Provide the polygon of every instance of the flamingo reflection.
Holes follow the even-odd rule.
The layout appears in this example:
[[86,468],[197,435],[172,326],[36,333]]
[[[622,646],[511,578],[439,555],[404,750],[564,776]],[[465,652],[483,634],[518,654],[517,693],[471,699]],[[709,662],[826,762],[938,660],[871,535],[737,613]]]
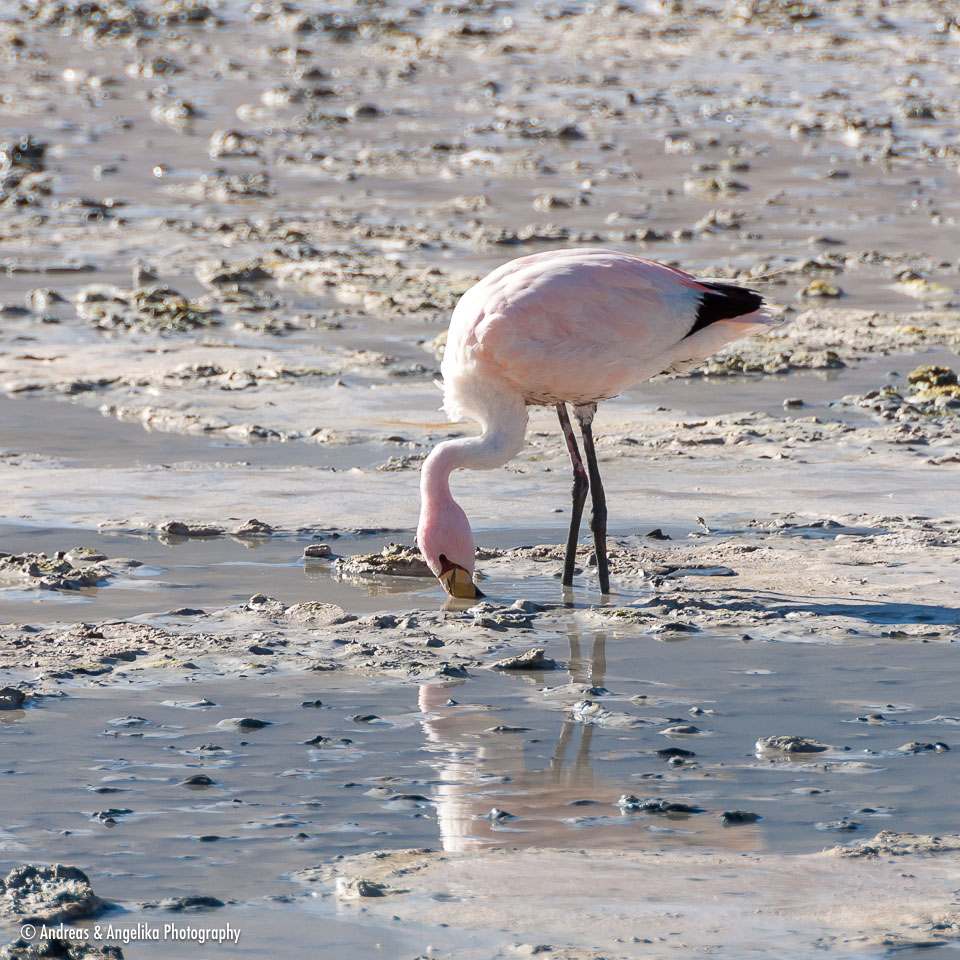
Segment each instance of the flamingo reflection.
[[[431,795],[437,810],[439,837],[445,852],[463,852],[494,846],[506,847],[543,846],[577,849],[590,846],[648,848],[661,847],[669,835],[678,844],[755,850],[761,843],[762,831],[752,826],[726,830],[710,815],[677,818],[624,816],[615,804],[623,792],[650,795],[658,790],[635,779],[612,779],[598,773],[591,753],[596,727],[575,720],[569,711],[563,715],[552,751],[545,763],[540,740],[523,728],[498,725],[496,713],[487,708],[470,709],[451,700],[451,694],[470,687],[432,684],[419,687],[419,703],[427,749],[433,754],[438,776]],[[567,669],[571,683],[581,685],[585,696],[604,685],[606,670],[606,634],[597,632],[583,642],[578,632],[568,633],[570,653]],[[516,678],[539,684],[544,674],[529,674]],[[649,735],[632,731],[640,739]]]

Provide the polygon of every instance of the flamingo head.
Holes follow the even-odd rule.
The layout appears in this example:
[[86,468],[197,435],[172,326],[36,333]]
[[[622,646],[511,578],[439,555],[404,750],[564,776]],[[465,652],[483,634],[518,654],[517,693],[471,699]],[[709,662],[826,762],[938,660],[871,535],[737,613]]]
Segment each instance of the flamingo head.
[[481,599],[484,595],[473,582],[475,562],[475,547],[469,522],[462,509],[454,501],[448,501],[442,510],[431,509],[427,504],[422,511],[417,533],[417,544],[429,567],[451,597],[462,599]]

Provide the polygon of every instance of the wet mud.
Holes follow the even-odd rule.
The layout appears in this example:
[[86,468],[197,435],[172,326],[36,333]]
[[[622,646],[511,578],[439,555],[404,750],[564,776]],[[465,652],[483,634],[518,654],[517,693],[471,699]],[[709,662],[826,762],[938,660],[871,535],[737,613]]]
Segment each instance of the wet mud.
[[[909,957],[959,944],[954,655],[960,632],[960,521],[955,508],[960,366],[956,10],[940,0],[609,4],[316,4],[145,0],[131,4],[23,0],[0,9],[0,787],[0,955],[168,958],[171,943],[59,941],[48,948],[18,939],[22,922],[233,924],[240,941],[203,945],[204,957],[390,956],[612,958],[692,956]],[[532,410],[527,446],[506,468],[454,477],[454,491],[475,526],[483,603],[448,602],[413,547],[419,465],[434,443],[475,429],[443,420],[435,384],[449,311],[472,282],[511,256],[573,245],[615,247],[757,288],[785,323],[675,379],[643,384],[602,407],[595,423],[610,507],[611,596],[600,598],[586,536],[571,591],[559,585],[570,470],[552,410]]]

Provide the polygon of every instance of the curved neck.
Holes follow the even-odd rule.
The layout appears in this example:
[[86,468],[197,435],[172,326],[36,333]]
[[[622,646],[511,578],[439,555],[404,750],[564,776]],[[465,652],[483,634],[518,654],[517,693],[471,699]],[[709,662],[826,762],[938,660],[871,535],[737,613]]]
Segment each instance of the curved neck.
[[478,436],[453,439],[438,444],[423,463],[420,486],[424,507],[453,499],[449,489],[449,477],[453,470],[461,468],[476,469],[492,469],[510,460],[523,445],[527,422],[526,406],[521,398],[502,395],[473,414],[480,423],[483,432]]

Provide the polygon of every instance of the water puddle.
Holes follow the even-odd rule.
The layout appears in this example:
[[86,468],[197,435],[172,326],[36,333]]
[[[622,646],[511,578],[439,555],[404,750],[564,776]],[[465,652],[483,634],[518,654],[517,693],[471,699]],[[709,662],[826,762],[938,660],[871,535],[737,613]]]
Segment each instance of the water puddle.
[[383,444],[320,445],[307,443],[293,444],[269,441],[235,442],[205,436],[152,430],[147,426],[104,417],[97,409],[86,405],[40,397],[18,398],[0,397],[0,453],[9,452],[64,459],[77,468],[96,467],[130,468],[135,465],[169,465],[181,463],[248,465],[253,467],[312,466],[337,469],[351,466],[366,467],[383,462],[396,448],[387,449]]
[[[191,463],[249,465],[253,467],[318,467],[338,469],[379,465],[400,451],[397,444],[370,442],[330,445],[269,441],[231,442],[221,438],[151,430],[149,426],[108,419],[88,405],[37,397],[12,398],[0,396],[0,451],[64,459],[73,467],[121,467]],[[639,405],[640,409],[668,409],[694,416],[715,416],[756,410],[777,417],[810,417],[854,423],[871,423],[870,416],[856,408],[833,406],[844,395],[864,393],[888,383],[906,387],[906,374],[918,365],[956,366],[958,356],[947,348],[868,359],[841,369],[795,371],[784,375],[740,376],[664,380],[635,386],[610,406]],[[389,414],[378,398],[368,398],[373,404],[367,416]],[[420,399],[406,415],[422,416]],[[799,399],[803,404],[784,410],[784,400]]]
[[[0,583],[0,614],[4,620],[104,619],[126,617],[184,607],[214,609],[244,602],[253,594],[264,593],[288,604],[316,601],[339,604],[353,613],[394,612],[421,605],[440,606],[445,596],[433,578],[397,577],[341,578],[336,573],[336,559],[380,551],[392,538],[380,531],[349,535],[328,534],[332,557],[318,561],[303,557],[304,547],[317,539],[315,535],[262,538],[219,537],[198,539],[162,538],[0,524],[0,549],[7,553],[43,552],[49,555],[81,545],[101,551],[112,560],[130,558],[139,562],[100,585],[73,590],[46,590],[28,584]],[[494,575],[483,584],[491,597],[562,598],[555,565],[544,565],[547,569],[520,582]],[[561,531],[548,528],[478,531],[477,545],[504,548],[557,543]],[[691,528],[662,524],[665,534],[683,538]],[[637,591],[623,590],[623,601],[637,597]],[[410,531],[401,531],[395,537],[408,543]]]
[[[957,354],[946,348],[866,359],[843,368],[822,370],[800,370],[781,375],[723,377],[683,378],[644,384],[631,388],[625,395],[628,400],[660,406],[694,415],[722,415],[755,410],[777,417],[803,417],[816,416],[825,421],[839,420],[856,424],[872,422],[870,417],[854,409],[832,405],[847,394],[861,394],[889,383],[905,389],[907,373],[920,365],[937,365],[954,368],[958,361]],[[784,401],[790,399],[803,400],[802,405],[785,410]]]
[[[24,862],[77,864],[112,907],[106,921],[241,929],[237,945],[130,942],[126,958],[518,956],[506,938],[579,943],[604,932],[604,955],[919,957],[917,944],[860,937],[872,898],[854,870],[836,900],[850,914],[837,937],[805,932],[789,904],[828,887],[806,874],[735,889],[734,871],[891,830],[954,833],[958,760],[954,635],[960,616],[949,573],[957,532],[940,509],[954,460],[951,418],[931,417],[929,450],[912,450],[865,409],[835,402],[903,379],[917,364],[957,365],[951,349],[879,357],[886,344],[952,343],[952,319],[924,328],[925,306],[956,305],[955,76],[943,3],[723,3],[406,5],[393,1],[341,10],[221,0],[205,23],[205,4],[166,4],[163,22],[81,4],[4,5],[2,141],[33,137],[39,169],[15,168],[0,255],[0,457],[11,507],[0,521],[0,552],[96,549],[120,564],[102,583],[70,592],[3,580],[1,682],[37,682],[49,694],[0,715],[0,872]],[[418,455],[458,426],[439,423],[435,345],[459,293],[476,277],[516,255],[569,245],[604,245],[726,277],[754,269],[761,293],[792,317],[814,306],[855,310],[790,345],[793,355],[834,346],[848,367],[771,376],[686,379],[637,386],[609,406],[627,436],[610,435],[611,538],[634,552],[617,570],[617,594],[601,604],[587,563],[572,593],[559,586],[557,563],[512,557],[481,564],[494,613],[442,622],[443,592],[432,578],[343,578],[336,560],[412,539]],[[476,858],[427,894],[373,904],[341,901],[299,872],[343,858],[410,847],[489,856],[517,852],[502,882],[536,859],[518,914],[488,907]],[[555,545],[565,537],[568,473],[552,423],[490,488],[463,480],[480,547]],[[66,668],[126,627],[168,641],[166,667],[120,657],[107,672]],[[232,529],[255,515],[277,527],[275,536],[157,537],[152,521],[200,518]],[[246,602],[259,593],[290,604],[326,601],[368,621],[325,628]],[[154,317],[129,289],[136,261],[177,292]],[[554,669],[494,671],[492,661],[540,647]],[[529,625],[487,626],[519,597],[543,605]],[[752,431],[699,421],[754,411],[777,419]],[[902,313],[905,333],[870,329],[869,310]],[[191,915],[161,902],[193,895],[220,902]],[[560,895],[528,906],[559,862]],[[803,750],[756,746],[768,737],[807,737]],[[421,681],[382,679],[393,655]],[[638,908],[660,896],[657,941]],[[41,645],[60,637],[65,652],[51,673]],[[219,257],[241,268],[234,281],[201,263]],[[611,868],[610,851],[636,856],[626,878]],[[323,537],[332,557],[305,561],[304,547]],[[876,431],[792,427],[812,418]],[[257,645],[273,630],[293,660]],[[669,890],[669,857],[681,862],[684,886]],[[441,654],[469,666],[432,677]],[[745,931],[714,933],[728,916],[743,916]],[[895,879],[896,895],[910,893],[913,866]],[[897,910],[872,929],[903,929]],[[371,648],[337,661],[335,646]],[[306,647],[310,669],[287,672]],[[233,442],[247,435],[305,439]],[[431,922],[445,903],[455,922]]]
[[[170,897],[213,896],[229,906],[203,914],[204,925],[223,924],[230,916],[244,932],[244,953],[208,944],[208,956],[252,955],[291,916],[307,915],[363,957],[376,936],[338,918],[329,898],[316,900],[293,873],[335,857],[382,849],[428,846],[451,852],[526,847],[641,850],[711,849],[746,852],[805,853],[882,829],[937,833],[950,821],[960,751],[939,752],[905,744],[951,741],[957,725],[950,644],[795,645],[707,635],[665,642],[572,627],[559,618],[547,650],[565,669],[508,676],[482,670],[454,683],[363,682],[341,676],[267,675],[251,680],[204,676],[173,684],[145,674],[136,686],[65,686],[66,695],[0,717],[5,830],[0,841],[0,864],[32,859],[78,864],[94,878],[98,893],[121,907],[117,923],[183,921],[183,917],[142,906]],[[820,753],[757,754],[758,737],[800,734],[826,745]],[[735,809],[759,815],[754,823],[728,826],[720,815]],[[644,808],[649,799],[684,805],[686,812]],[[139,956],[160,956],[147,945]]]

